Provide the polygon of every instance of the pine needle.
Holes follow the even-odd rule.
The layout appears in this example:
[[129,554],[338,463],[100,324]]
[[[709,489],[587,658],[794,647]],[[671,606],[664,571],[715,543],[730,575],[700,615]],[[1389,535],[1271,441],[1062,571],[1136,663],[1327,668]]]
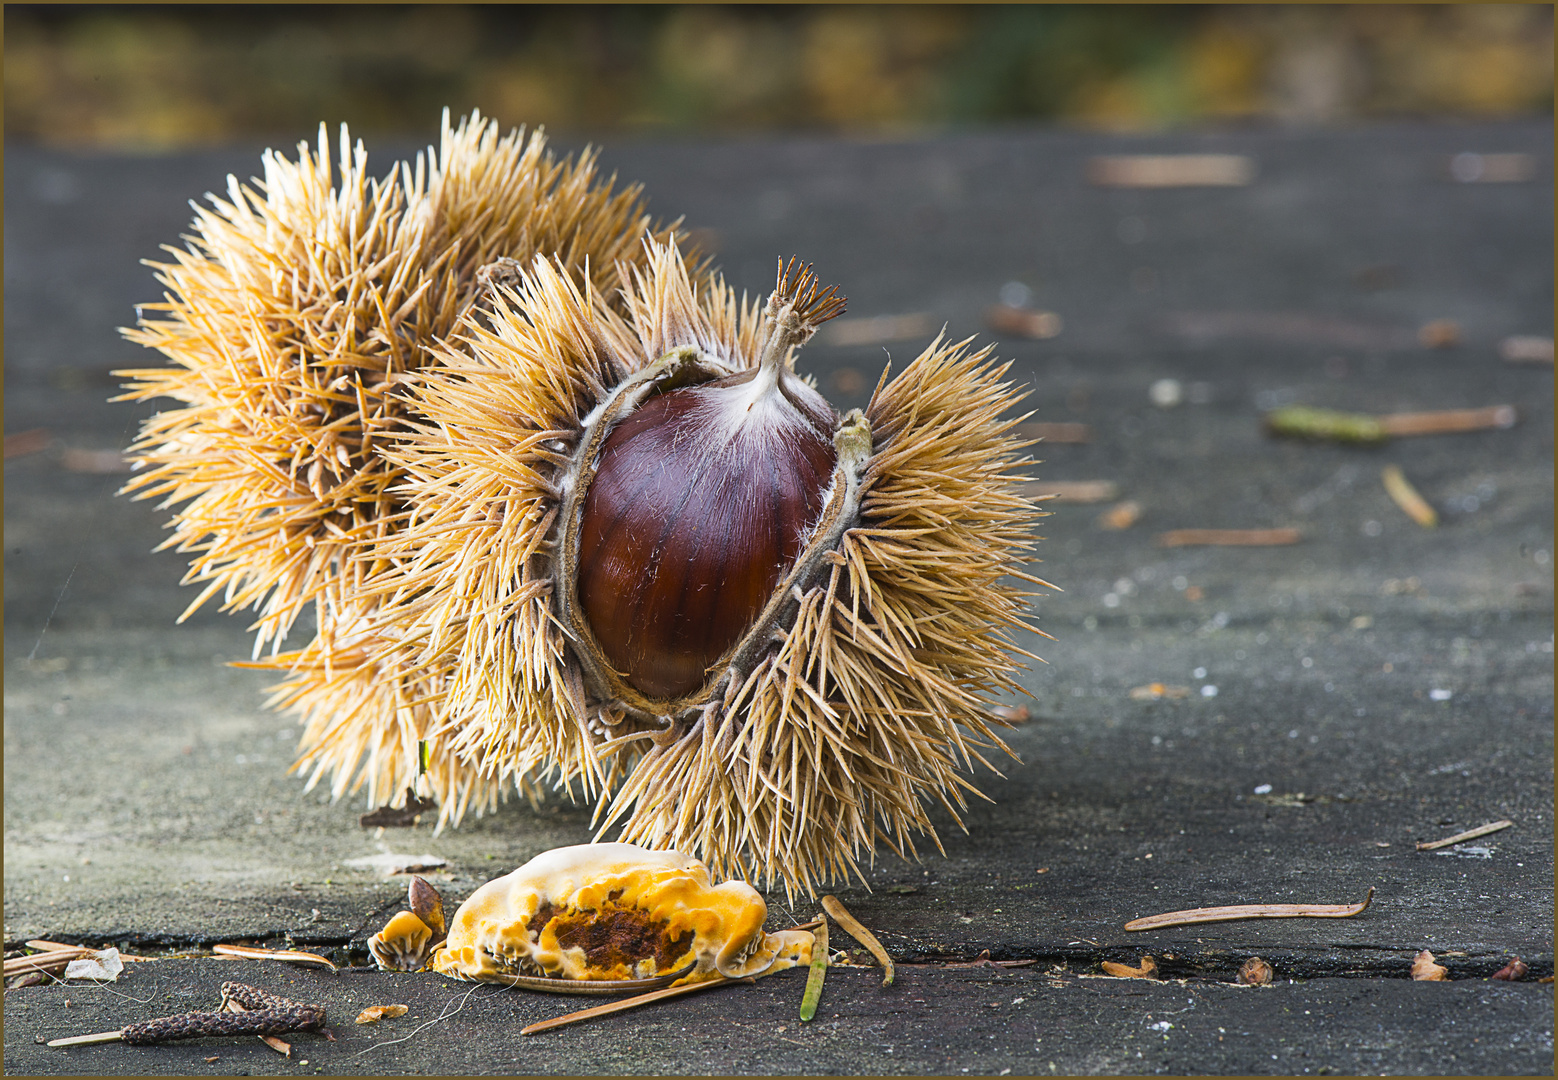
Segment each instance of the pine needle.
[[859,942],[866,947],[884,968],[883,986],[888,986],[893,983],[895,972],[893,961],[874,934],[855,919],[832,894],[822,896],[821,902],[825,911]]

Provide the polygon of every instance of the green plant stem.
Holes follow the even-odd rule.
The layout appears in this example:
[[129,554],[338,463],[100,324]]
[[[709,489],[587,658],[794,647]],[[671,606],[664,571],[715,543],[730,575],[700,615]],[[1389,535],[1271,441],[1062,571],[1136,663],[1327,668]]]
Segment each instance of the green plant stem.
[[820,997],[827,967],[829,954],[827,922],[820,912],[817,918],[820,924],[814,932],[814,941],[810,969],[800,1009],[800,1020],[809,1021],[814,1017]]

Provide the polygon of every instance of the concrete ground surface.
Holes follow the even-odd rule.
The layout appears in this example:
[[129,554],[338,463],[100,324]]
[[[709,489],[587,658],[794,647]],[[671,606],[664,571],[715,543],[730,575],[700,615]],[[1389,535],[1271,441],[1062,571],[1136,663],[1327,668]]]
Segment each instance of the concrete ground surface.
[[[831,970],[816,1020],[799,1022],[799,970],[527,1038],[520,1027],[592,1002],[371,970],[364,943],[401,904],[406,883],[345,864],[384,851],[441,856],[448,868],[427,875],[451,903],[545,849],[588,840],[590,809],[557,797],[536,809],[519,799],[456,830],[359,828],[360,802],[334,804],[287,773],[297,728],[263,707],[265,678],[224,665],[250,653],[244,619],[204,610],[179,627],[181,558],[155,553],[166,513],[112,495],[123,480],[84,452],[122,449],[151,407],[109,403],[113,369],[157,362],[115,334],[159,288],[139,262],[188,228],[187,200],[259,171],[259,147],[162,157],[89,155],[7,146],[5,433],[47,429],[48,444],[5,462],[5,939],[8,952],[39,936],[174,957],[132,967],[117,984],[33,986],[5,993],[4,1064],[9,1073],[848,1073],[1547,1074],[1553,1070],[1553,935],[1552,366],[1501,359],[1504,338],[1552,335],[1552,131],[1548,123],[1467,126],[1408,124],[1335,132],[1250,130],[1130,137],[1023,130],[897,142],[798,139],[613,142],[605,165],[646,185],[654,212],[687,218],[739,288],[768,291],[776,256],[802,255],[850,297],[849,317],[924,313],[922,324],[992,341],[1031,390],[1034,420],[1086,423],[1091,441],[1039,447],[1041,481],[1109,480],[1142,510],[1135,526],[1110,531],[1096,520],[1111,504],[1051,503],[1036,571],[1062,588],[1035,601],[1036,622],[1057,640],[1022,642],[1049,661],[1024,676],[1031,716],[1008,740],[1021,759],[975,779],[989,797],[910,862],[887,853],[837,894],[903,965],[893,988],[863,966]],[[216,1004],[225,978],[326,1005],[334,1040],[300,1033],[286,1059],[251,1038],[53,1049],[42,1042]],[[1514,404],[1520,419],[1507,430],[1399,439],[1376,449],[1272,440],[1260,413],[1285,402],[1385,413]],[[1089,180],[1094,157],[1170,153],[1247,154],[1254,179],[1234,186],[1121,189]],[[888,353],[900,369],[928,336],[879,343],[808,345],[800,361],[840,409],[863,404]],[[1131,933],[1129,919],[1199,905],[1357,902],[1373,886],[1374,905],[1353,919],[1240,921]],[[199,956],[220,941],[314,949],[352,967],[340,974]],[[1247,548],[1158,546],[1166,529],[1298,527],[1297,545]],[[1004,295],[1061,316],[1061,333],[1035,342],[988,330],[983,312]],[[1380,483],[1396,463],[1440,514],[1433,530],[1412,523]],[[1475,180],[1466,154],[1528,154],[1509,181]],[[770,892],[770,929],[809,919],[817,902]],[[1155,957],[1161,981],[1104,978],[1100,962]],[[1511,828],[1438,852],[1414,846],[1499,819]],[[1450,970],[1450,982],[1412,982],[1411,958],[1426,947]],[[1255,954],[1275,967],[1273,986],[1237,987],[1234,973]],[[351,1020],[367,1004],[408,1004],[407,1016],[363,1027]],[[1418,330],[1435,319],[1455,322],[1458,342],[1429,348]],[[1488,979],[1515,954],[1531,969],[1521,983]],[[1177,380],[1181,403],[1155,406],[1148,389]],[[368,146],[381,172],[411,148]],[[1144,700],[1152,682],[1189,693]]]

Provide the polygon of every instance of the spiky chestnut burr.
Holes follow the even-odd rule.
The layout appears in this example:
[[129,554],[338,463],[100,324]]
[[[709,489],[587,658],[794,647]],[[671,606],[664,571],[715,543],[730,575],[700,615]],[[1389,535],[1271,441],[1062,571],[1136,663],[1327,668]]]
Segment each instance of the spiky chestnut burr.
[[673,245],[652,245],[648,268],[632,275],[625,318],[537,258],[514,289],[499,289],[490,322],[469,321],[413,389],[423,421],[386,453],[405,471],[411,520],[368,552],[389,564],[381,623],[405,648],[404,661],[445,676],[440,732],[468,767],[510,777],[541,754],[600,790],[601,834],[621,820],[621,840],[698,854],[720,875],[782,881],[791,891],[852,874],[878,843],[912,856],[914,831],[935,836],[925,806],[937,802],[957,817],[972,786],[959,772],[1000,742],[987,698],[1015,688],[1014,631],[1026,631],[1024,572],[1036,507],[1020,494],[1022,447],[1004,416],[1020,399],[987,353],[936,340],[893,381],[882,380],[866,409],[841,417],[793,371],[793,353],[842,302],[791,264],[765,307],[738,302],[718,278],[698,289]]
[[[445,111],[440,148],[377,179],[368,177],[366,151],[341,128],[339,162],[333,167],[323,124],[316,154],[300,143],[296,162],[267,151],[263,179],[248,187],[229,177],[227,196],[195,210],[194,234],[170,262],[152,264],[168,293],[163,303],[143,305],[139,325],[125,336],[167,355],[172,366],[127,372],[131,400],[171,397],[182,405],[149,418],[131,454],[143,469],[124,490],[177,508],[166,547],[193,554],[186,581],[205,586],[185,615],[220,593],[226,610],[257,611],[255,657],[269,644],[274,654],[256,665],[287,674],[274,699],[306,717],[299,767],[312,770],[311,784],[332,772],[337,797],[366,783],[369,803],[398,802],[418,775],[418,743],[427,738],[439,677],[388,662],[374,628],[376,564],[350,558],[362,542],[394,534],[406,509],[395,489],[401,474],[378,452],[413,412],[403,385],[483,293],[478,273],[503,258],[527,263],[537,252],[556,258],[572,279],[615,294],[619,272],[642,258],[641,238],[671,234],[648,221],[637,186],[617,191],[598,175],[594,153],[556,161],[541,134],[508,133],[474,112],[453,129]],[[491,805],[501,789],[460,768],[435,740],[427,780],[446,812]],[[303,648],[276,654],[294,620],[313,606],[317,632]]]

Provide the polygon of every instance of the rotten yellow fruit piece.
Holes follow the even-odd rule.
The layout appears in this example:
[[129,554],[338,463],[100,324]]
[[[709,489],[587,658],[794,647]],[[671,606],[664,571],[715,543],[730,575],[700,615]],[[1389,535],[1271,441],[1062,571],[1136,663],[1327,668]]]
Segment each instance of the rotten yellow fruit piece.
[[393,917],[383,930],[368,940],[369,948],[380,970],[417,971],[427,966],[435,933],[421,918],[409,911],[403,910]]
[[456,979],[505,983],[522,976],[588,981],[646,979],[685,971],[674,985],[762,975],[809,962],[813,937],[805,931],[762,932],[767,906],[755,889],[740,880],[712,885],[705,864],[674,851],[652,851],[629,844],[611,843],[558,848],[541,854],[512,873],[481,886],[454,914],[444,946],[433,955],[433,969]]

